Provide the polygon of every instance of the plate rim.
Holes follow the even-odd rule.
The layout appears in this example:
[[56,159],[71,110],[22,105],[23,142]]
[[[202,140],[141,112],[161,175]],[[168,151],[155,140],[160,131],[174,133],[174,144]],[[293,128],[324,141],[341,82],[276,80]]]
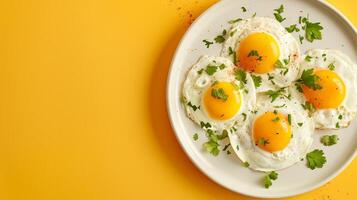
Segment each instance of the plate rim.
[[[316,184],[312,186],[306,187],[289,194],[273,195],[268,195],[254,194],[240,190],[236,187],[233,187],[221,180],[206,168],[202,162],[194,158],[195,153],[191,149],[186,143],[182,134],[178,134],[178,126],[175,122],[176,118],[174,114],[174,100],[171,101],[171,87],[173,87],[173,67],[178,57],[179,51],[182,47],[183,42],[190,34],[192,30],[205,15],[228,0],[222,0],[213,4],[197,17],[195,21],[188,28],[184,34],[181,38],[177,46],[174,54],[171,61],[167,75],[166,88],[166,105],[170,123],[176,138],[178,141],[181,147],[190,160],[203,174],[216,183],[224,188],[225,188],[236,193],[251,197],[266,198],[279,198],[290,197],[302,194],[316,189],[324,185],[333,179],[343,171],[352,161],[356,157],[357,153],[357,145],[355,148],[353,153],[348,157],[346,162],[342,165],[330,175],[322,179]],[[357,37],[357,29],[349,19],[340,11],[334,6],[330,3],[324,0],[314,0],[322,6],[326,7],[330,11],[337,15],[354,33]]]

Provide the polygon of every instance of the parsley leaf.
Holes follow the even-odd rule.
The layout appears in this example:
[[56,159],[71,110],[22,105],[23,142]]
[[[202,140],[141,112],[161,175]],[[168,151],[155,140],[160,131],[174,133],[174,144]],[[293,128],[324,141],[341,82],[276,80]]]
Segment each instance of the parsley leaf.
[[206,48],[209,48],[211,44],[212,46],[213,42],[211,42],[205,39],[205,40],[202,41],[205,43]]
[[262,78],[259,76],[254,75],[252,74],[251,76],[253,80],[255,87],[256,88],[260,87],[262,82]]
[[278,97],[283,94],[283,93],[285,90],[286,89],[282,88],[276,91],[270,90],[269,90],[266,92],[264,93],[267,95],[272,99],[271,102],[274,102],[276,99]]
[[334,63],[332,63],[328,65],[328,67],[331,71],[335,69],[335,67]]
[[194,110],[192,111],[197,111],[195,110],[200,109],[200,106],[196,106],[194,105],[190,102],[189,102],[186,104]]
[[299,78],[298,82],[303,84],[308,87],[314,90],[318,90],[323,88],[316,82],[321,78],[313,74],[313,69],[306,69],[308,70],[304,70],[302,74],[300,80]]
[[214,40],[215,42],[220,44],[224,42],[225,41],[225,37],[224,36],[226,35],[227,31],[225,30],[223,30],[222,34],[215,37]]
[[211,128],[211,124],[209,122],[205,123],[202,121],[200,123],[201,128],[207,128],[205,129],[210,128]]
[[304,124],[300,122],[301,123],[297,123],[299,127],[300,127]]
[[309,168],[313,170],[316,168],[322,168],[325,163],[326,163],[326,159],[322,150],[316,149],[306,155],[308,169]]
[[323,30],[323,28],[320,24],[319,22],[315,23],[310,22],[307,18],[307,20],[305,20],[305,35],[306,39],[310,42],[313,42],[315,40],[320,40],[322,39],[322,35],[321,30]]
[[218,67],[213,65],[208,65],[205,70],[206,73],[211,76],[212,75],[216,72]]
[[322,135],[320,142],[325,146],[331,146],[335,144],[337,144],[337,142],[339,139],[337,135],[324,135],[323,137]]
[[242,7],[241,6],[242,12],[246,12],[248,10],[244,7]]
[[241,18],[236,18],[238,19],[235,19],[228,21],[229,24],[233,24],[242,20]]
[[228,99],[228,96],[223,89],[224,88],[215,89],[215,88],[211,90],[211,96],[217,99],[219,99],[225,101]]
[[304,109],[309,111],[309,113],[311,113],[315,111],[316,109],[314,105],[307,101],[306,100],[305,104],[301,104]]
[[245,71],[240,69],[235,69],[235,72],[234,72],[236,80],[240,81],[245,84],[247,83],[247,79],[246,77],[247,75]]

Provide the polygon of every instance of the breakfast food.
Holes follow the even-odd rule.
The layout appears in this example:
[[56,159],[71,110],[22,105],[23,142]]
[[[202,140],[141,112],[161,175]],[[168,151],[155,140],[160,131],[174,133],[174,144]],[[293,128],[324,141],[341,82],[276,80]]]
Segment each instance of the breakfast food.
[[[291,33],[297,32],[300,44],[304,41],[311,42],[322,39],[323,26],[319,22],[313,21],[307,16],[300,16],[295,24],[281,24],[284,20],[284,6],[280,5],[273,13],[275,18],[253,16],[247,19],[236,18],[228,21],[231,26],[228,32],[226,28],[213,39],[201,38],[206,49],[215,44],[223,44],[223,48],[220,53],[221,57],[211,56],[202,56],[196,64],[190,69],[185,78],[182,89],[182,102],[187,115],[193,122],[197,124],[207,140],[199,139],[200,131],[195,131],[192,136],[193,140],[201,143],[204,150],[215,156],[224,151],[228,155],[234,152],[245,166],[255,171],[265,172],[264,185],[268,189],[274,180],[279,179],[276,171],[289,167],[302,160],[306,161],[306,167],[312,170],[323,167],[327,161],[323,149],[310,149],[314,139],[320,142],[323,148],[332,146],[337,144],[340,138],[338,134],[330,133],[314,134],[319,129],[337,129],[348,127],[357,114],[357,66],[345,55],[339,51],[326,49],[311,49],[301,56],[299,44]],[[242,6],[242,12],[247,10]]]
[[255,79],[260,79],[261,84],[257,85],[257,92],[261,92],[288,86],[292,82],[296,80],[299,67],[299,58],[300,52],[298,43],[295,38],[282,27],[280,23],[273,19],[265,17],[254,17],[252,18],[240,20],[236,22],[228,33],[222,52],[222,56],[229,58],[240,68],[250,72]]
[[337,129],[347,127],[355,117],[357,112],[357,76],[356,72],[357,66],[345,55],[339,51],[333,50],[312,49],[306,52],[301,63],[301,69],[299,75],[300,79],[291,88],[292,91],[296,99],[301,99],[304,108],[310,111],[311,115],[314,120],[316,128],[321,129]]
[[232,146],[235,152],[244,163],[248,163],[249,168],[260,171],[270,171],[282,169],[290,166],[304,158],[312,143],[312,136],[314,129],[313,123],[311,119],[307,117],[307,113],[302,108],[299,102],[292,99],[284,98],[277,98],[272,102],[268,94],[258,94],[256,109],[257,111],[248,116],[245,122],[237,126],[237,131],[228,135]]
[[247,112],[252,109],[255,104],[256,98],[255,90],[253,81],[247,73],[243,80],[237,80],[235,76],[235,67],[232,62],[228,59],[220,57],[208,56],[203,56],[189,71],[183,85],[183,100],[188,117],[198,124],[202,126],[208,123],[211,130],[218,131],[229,129],[235,124],[243,121],[244,116],[242,114]]

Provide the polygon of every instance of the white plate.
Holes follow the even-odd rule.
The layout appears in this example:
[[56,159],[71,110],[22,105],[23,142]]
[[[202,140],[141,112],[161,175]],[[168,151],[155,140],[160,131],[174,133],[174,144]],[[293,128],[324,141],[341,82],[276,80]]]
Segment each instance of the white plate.
[[[258,16],[268,16],[274,18],[273,11],[282,4],[286,7],[283,16],[287,18],[282,24],[286,26],[297,23],[298,16],[309,14],[311,21],[320,22],[324,27],[322,40],[310,43],[305,40],[301,48],[302,52],[310,48],[327,48],[338,49],[345,53],[355,62],[357,61],[357,32],[351,23],[338,11],[330,5],[323,1],[305,0],[230,0],[223,0],[211,7],[197,19],[182,38],[172,62],[167,85],[167,101],[170,119],[178,139],[187,154],[199,169],[219,184],[233,191],[249,196],[271,198],[292,196],[306,192],[321,186],[329,181],[341,172],[351,161],[355,157],[357,144],[357,120],[353,121],[349,128],[338,131],[329,131],[324,133],[335,133],[339,135],[340,139],[337,145],[326,147],[322,146],[319,141],[321,135],[320,131],[314,135],[314,143],[312,149],[318,148],[324,150],[328,161],[323,168],[312,170],[306,167],[306,161],[301,162],[289,168],[279,171],[279,177],[269,189],[264,189],[262,179],[264,174],[243,167],[240,161],[233,152],[229,155],[222,151],[217,158],[202,150],[202,143],[206,140],[201,130],[186,117],[183,107],[180,103],[181,85],[189,68],[204,54],[213,55],[220,55],[221,45],[214,44],[208,50],[201,41],[204,39],[214,40],[212,39],[221,33],[224,28],[229,28],[227,21],[237,18],[250,18],[255,11]],[[193,141],[192,134],[199,131],[200,137],[198,141]],[[240,10],[243,5],[248,11],[244,13]]]

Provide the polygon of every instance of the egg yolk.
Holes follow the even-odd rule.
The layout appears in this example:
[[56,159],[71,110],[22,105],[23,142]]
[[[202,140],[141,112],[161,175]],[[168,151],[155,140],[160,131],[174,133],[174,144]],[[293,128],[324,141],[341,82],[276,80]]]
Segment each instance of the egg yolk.
[[292,135],[291,130],[291,126],[286,115],[279,113],[275,112],[266,112],[266,113],[258,117],[255,121],[253,125],[253,140],[258,147],[266,151],[270,152],[274,152],[283,150],[289,143]]
[[237,51],[237,59],[239,62],[238,66],[248,71],[255,72],[260,74],[269,72],[273,69],[275,64],[279,58],[280,54],[280,49],[278,44],[274,37],[266,33],[255,33],[248,36],[240,42],[239,48]]
[[317,89],[315,90],[304,85],[302,88],[303,89],[303,93],[306,99],[311,103],[318,109],[322,109],[337,108],[341,104],[344,99],[346,94],[346,90],[345,85],[342,79],[334,72],[330,70],[326,69],[314,69],[314,74],[319,78],[316,83],[321,86],[321,89]]
[[241,105],[241,96],[236,86],[231,83],[227,82],[218,82],[209,87],[204,93],[203,101],[205,109],[211,118],[218,120],[226,120],[231,118],[235,116],[239,109]]

